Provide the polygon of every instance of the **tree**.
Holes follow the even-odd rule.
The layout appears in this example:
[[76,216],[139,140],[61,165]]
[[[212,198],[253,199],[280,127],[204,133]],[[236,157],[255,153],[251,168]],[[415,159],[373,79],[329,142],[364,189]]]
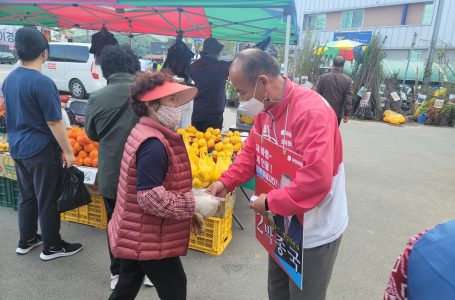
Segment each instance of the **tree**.
[[293,68],[295,68],[295,75],[299,78],[302,76],[308,76],[308,80],[313,83],[317,82],[320,72],[320,68],[322,60],[321,55],[318,55],[315,50],[317,49],[318,45],[318,40],[316,35],[311,31],[306,31],[305,35],[302,48],[295,51],[295,67],[292,65]]

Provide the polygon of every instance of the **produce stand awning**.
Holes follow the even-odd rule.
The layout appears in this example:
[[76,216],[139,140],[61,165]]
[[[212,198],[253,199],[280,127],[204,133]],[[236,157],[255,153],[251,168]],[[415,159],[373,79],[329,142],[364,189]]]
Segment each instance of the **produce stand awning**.
[[290,43],[296,44],[298,37],[294,4],[294,0],[189,0],[185,1],[163,0],[156,1],[136,0],[85,0],[81,1],[63,0],[34,0],[30,1],[22,0],[16,1],[2,0],[0,6],[0,24],[9,25],[28,25],[52,27],[75,28],[99,30],[104,23],[110,32],[143,33],[175,36],[180,33],[187,37],[207,38],[211,36],[221,40],[256,42],[261,41],[264,35],[269,33],[273,43],[286,43],[286,16],[291,15],[291,31]]

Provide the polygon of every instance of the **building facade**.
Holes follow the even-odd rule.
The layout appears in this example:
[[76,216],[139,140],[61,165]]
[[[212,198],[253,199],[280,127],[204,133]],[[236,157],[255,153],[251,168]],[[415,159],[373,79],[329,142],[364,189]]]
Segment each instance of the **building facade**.
[[[322,44],[331,41],[345,38],[352,39],[367,43],[373,34],[380,34],[381,40],[386,37],[383,47],[387,55],[387,60],[407,60],[409,56],[413,60],[420,60],[425,61],[427,58],[437,14],[437,10],[440,0],[429,1],[425,0],[295,0],[299,3],[300,15],[303,20],[303,31],[312,30]],[[449,63],[455,63],[455,17],[450,16],[455,10],[455,0],[446,0],[442,2],[443,7],[439,32],[436,44],[438,49],[444,49],[445,56]],[[409,51],[414,43],[413,52]]]

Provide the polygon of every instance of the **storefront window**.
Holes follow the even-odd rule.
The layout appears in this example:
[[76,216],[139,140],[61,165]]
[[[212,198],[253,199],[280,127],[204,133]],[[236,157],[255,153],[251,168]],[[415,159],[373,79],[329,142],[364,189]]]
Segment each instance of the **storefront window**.
[[326,14],[319,14],[315,15],[308,15],[307,18],[306,26],[307,30],[325,30],[326,20]]
[[434,7],[434,3],[427,3],[429,4],[425,4],[424,9],[422,21],[423,26],[424,25],[431,25],[433,16]]
[[341,29],[346,29],[357,28],[362,27],[364,12],[364,10],[353,10],[349,11],[344,11],[342,12],[341,21]]

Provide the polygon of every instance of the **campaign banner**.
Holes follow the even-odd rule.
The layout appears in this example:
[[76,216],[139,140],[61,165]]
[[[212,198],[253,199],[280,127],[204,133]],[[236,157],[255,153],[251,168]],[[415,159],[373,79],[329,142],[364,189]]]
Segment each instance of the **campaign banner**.
[[23,26],[14,26],[0,25],[0,45],[7,45],[11,48],[12,47],[14,47],[15,41],[15,37],[17,30],[21,28]]
[[[303,288],[303,241],[304,237],[303,228],[303,214],[299,216],[287,216],[275,215],[268,217],[256,214],[256,238],[263,246],[274,260],[285,272],[294,283],[301,289]],[[256,162],[255,192],[258,197],[260,194],[267,193],[273,189],[283,188],[290,184],[295,176],[298,169],[303,166],[303,161],[302,156],[281,146],[266,138],[256,133],[252,133],[255,142]]]

